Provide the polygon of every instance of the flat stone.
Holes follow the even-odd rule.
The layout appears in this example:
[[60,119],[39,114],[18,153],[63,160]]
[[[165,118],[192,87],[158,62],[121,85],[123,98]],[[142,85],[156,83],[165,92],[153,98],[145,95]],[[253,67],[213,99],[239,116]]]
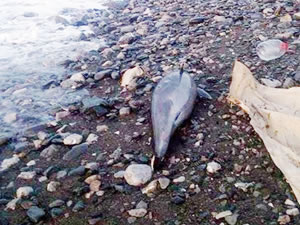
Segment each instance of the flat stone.
[[216,215],[215,217],[217,220],[225,217],[233,215],[231,214],[233,213],[229,210],[228,210],[221,212]]
[[75,145],[80,144],[83,138],[82,135],[76,134],[72,134],[70,135],[65,138],[64,137],[63,143],[66,145]]
[[185,181],[185,177],[183,176],[181,176],[175,179],[173,179],[173,182],[176,183],[181,183]]
[[134,186],[139,186],[146,183],[150,180],[152,176],[152,172],[151,167],[145,164],[133,164],[129,166],[126,168],[124,176],[127,183]]
[[33,179],[35,177],[36,173],[35,171],[29,171],[27,172],[21,172],[18,176],[18,178],[28,180]]
[[65,79],[67,80],[62,81],[60,84],[61,87],[65,89],[69,89],[70,88],[75,89],[81,86],[81,84],[79,84],[75,81],[70,79]]
[[80,155],[85,154],[88,148],[88,145],[89,144],[85,143],[82,144],[72,147],[72,149],[66,153],[65,154],[63,157],[63,161],[64,160],[68,161],[78,159]]
[[207,170],[207,172],[211,173],[215,173],[221,169],[221,165],[218,163],[214,161],[208,163],[206,168]]
[[19,156],[18,158],[15,154],[12,158],[4,159],[1,164],[0,169],[0,170],[3,169],[7,169],[18,163],[20,161]]
[[45,215],[45,211],[42,209],[36,206],[32,206],[27,212],[26,215],[27,213],[27,215],[30,219],[32,221],[35,223],[39,222],[44,216]]
[[29,186],[26,186],[18,188],[16,192],[17,198],[27,197],[28,196],[32,193],[33,193],[33,188]]
[[54,201],[49,204],[49,208],[55,208],[63,206],[65,203],[63,200],[58,199]]
[[143,208],[139,208],[141,209],[133,209],[128,211],[128,214],[131,216],[141,218],[139,217],[143,217],[147,214],[147,210]]

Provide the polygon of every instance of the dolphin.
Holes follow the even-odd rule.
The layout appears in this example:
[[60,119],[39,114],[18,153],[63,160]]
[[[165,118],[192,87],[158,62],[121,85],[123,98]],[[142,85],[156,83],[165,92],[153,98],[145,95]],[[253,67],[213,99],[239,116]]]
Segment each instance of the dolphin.
[[182,67],[180,71],[175,71],[171,72],[164,77],[157,85],[154,90],[152,95],[151,110],[151,115],[153,131],[155,155],[152,159],[151,165],[153,170],[156,158],[160,161],[162,161],[167,151],[170,139],[173,134],[178,127],[189,117],[192,112],[197,95],[199,92],[193,79],[189,74],[183,71]]

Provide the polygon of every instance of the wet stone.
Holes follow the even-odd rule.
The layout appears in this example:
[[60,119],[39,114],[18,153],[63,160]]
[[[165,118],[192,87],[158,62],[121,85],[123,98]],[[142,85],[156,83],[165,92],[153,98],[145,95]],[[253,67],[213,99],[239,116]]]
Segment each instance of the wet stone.
[[72,147],[72,149],[66,153],[63,157],[63,161],[64,160],[68,161],[78,159],[78,157],[86,152],[88,148],[88,144],[86,143],[85,143]]

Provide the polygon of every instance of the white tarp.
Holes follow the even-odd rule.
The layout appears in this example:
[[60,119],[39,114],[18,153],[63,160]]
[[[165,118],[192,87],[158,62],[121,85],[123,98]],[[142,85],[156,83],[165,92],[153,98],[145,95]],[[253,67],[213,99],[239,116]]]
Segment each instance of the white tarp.
[[282,171],[293,190],[298,201],[300,204],[300,87],[294,87],[289,89],[273,88],[262,85],[255,79],[249,69],[243,64],[237,61],[236,60],[233,70],[232,77],[232,81],[228,98],[230,102],[238,105],[248,113],[251,119],[251,124],[262,139],[276,166]]

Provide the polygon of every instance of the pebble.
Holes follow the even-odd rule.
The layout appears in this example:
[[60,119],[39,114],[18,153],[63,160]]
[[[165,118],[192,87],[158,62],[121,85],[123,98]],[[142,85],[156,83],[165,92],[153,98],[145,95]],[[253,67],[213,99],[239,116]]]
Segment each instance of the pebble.
[[67,170],[62,170],[58,172],[56,176],[57,179],[61,179],[65,177],[68,173]]
[[165,177],[162,177],[158,179],[159,185],[160,183],[160,188],[164,190],[165,189],[169,186],[170,182],[170,179],[169,179]]
[[4,135],[0,134],[0,146],[1,146],[7,143],[11,138],[12,137],[6,134],[2,134]]
[[69,171],[68,176],[83,176],[85,173],[85,168],[84,166],[80,166],[78,167],[73,169]]
[[129,185],[138,186],[139,186],[146,183],[150,180],[152,176],[152,172],[151,167],[145,164],[131,164],[133,165],[129,165],[125,171],[124,176],[124,177],[126,181]]
[[90,184],[94,181],[96,180],[100,180],[101,176],[99,175],[92,175],[88,177],[87,177],[84,182],[88,184]]
[[15,210],[18,203],[19,203],[20,199],[21,198],[17,198],[13,199],[7,203],[5,210],[9,210],[7,209],[11,210]]
[[221,169],[221,165],[218,163],[214,161],[208,163],[206,168],[207,170],[207,172],[211,173],[215,173]]
[[296,206],[296,204],[292,201],[290,199],[286,199],[285,201],[285,205],[292,206]]
[[299,212],[298,208],[291,208],[293,209],[288,209],[286,210],[286,214],[291,216],[295,216],[299,215]]
[[156,179],[152,181],[147,185],[147,186],[142,189],[142,193],[147,195],[147,196],[151,197],[154,192],[156,192],[156,191],[158,187],[158,180]]
[[85,168],[90,170],[95,171],[99,168],[99,163],[95,162],[89,162],[91,163],[87,163],[85,166]]
[[96,128],[97,132],[101,133],[109,131],[108,130],[108,126],[106,125],[98,125]]
[[294,14],[294,19],[296,20],[300,20],[300,12]]
[[29,167],[32,166],[36,165],[36,161],[35,160],[31,160],[25,165]]
[[7,169],[18,163],[20,160],[18,156],[14,155],[12,158],[4,159],[1,164],[0,169],[0,170],[3,169]]
[[27,215],[30,219],[32,221],[35,223],[39,222],[44,216],[45,215],[45,211],[42,209],[36,206],[32,206],[27,212],[26,215],[27,213]]
[[114,178],[118,178],[116,179],[120,178],[124,178],[125,171],[118,171],[118,172],[114,174]]
[[50,211],[50,215],[54,218],[56,218],[62,215],[63,214],[63,210],[59,208],[52,208]]
[[94,192],[96,192],[100,190],[100,188],[101,182],[99,180],[95,180],[91,182],[90,185],[90,190]]
[[216,215],[215,217],[217,220],[225,217],[233,215],[231,214],[233,213],[229,210],[228,210],[221,212]]
[[41,176],[43,177],[39,177],[39,179],[38,179],[40,183],[44,182],[48,180],[47,176]]
[[72,134],[70,135],[65,138],[64,137],[63,143],[66,145],[76,145],[81,143],[83,138],[82,135],[76,134]]
[[141,218],[139,217],[143,217],[147,214],[147,210],[143,208],[139,208],[141,209],[132,209],[128,211],[128,214],[131,216]]
[[66,155],[63,156],[63,160],[69,161],[73,160],[78,159],[80,155],[84,154],[88,149],[88,144],[86,143],[82,143],[82,144],[74,146],[71,150],[64,154]]
[[63,200],[58,199],[54,201],[49,204],[49,208],[55,208],[63,206],[65,203]]
[[47,185],[47,191],[50,192],[55,192],[60,185],[61,185],[60,182],[52,181]]
[[127,221],[129,225],[130,224],[135,223],[137,219],[135,218],[137,217],[128,217]]
[[290,217],[287,215],[282,215],[281,217],[280,215],[277,221],[279,222],[279,224],[285,225],[283,224],[288,224],[290,221]]
[[171,202],[177,205],[180,205],[184,203],[185,202],[185,198],[182,196],[177,195],[173,197],[172,196]]
[[86,141],[89,145],[90,144],[94,143],[98,141],[98,136],[95,134],[89,134]]
[[72,210],[73,212],[77,212],[83,210],[85,208],[85,204],[81,201],[78,201],[75,205]]
[[141,201],[136,205],[136,209],[142,209],[140,208],[147,209],[148,208],[148,204],[142,200],[143,201]]
[[173,182],[176,183],[181,183],[185,181],[185,177],[183,176],[181,176],[175,179],[173,179]]
[[16,192],[17,198],[27,197],[28,196],[32,193],[33,193],[33,188],[29,186],[26,186],[18,188]]
[[43,150],[40,154],[41,157],[46,158],[51,158],[55,153],[59,151],[60,148],[56,145],[52,144],[51,145]]
[[235,225],[237,223],[238,215],[239,214],[232,214],[234,215],[230,215],[225,217],[225,221],[230,225]]
[[28,180],[33,179],[35,177],[36,173],[35,171],[29,171],[27,172],[21,172],[18,176],[18,178]]
[[122,107],[119,111],[119,115],[122,117],[126,116],[130,114],[130,108],[128,107]]

